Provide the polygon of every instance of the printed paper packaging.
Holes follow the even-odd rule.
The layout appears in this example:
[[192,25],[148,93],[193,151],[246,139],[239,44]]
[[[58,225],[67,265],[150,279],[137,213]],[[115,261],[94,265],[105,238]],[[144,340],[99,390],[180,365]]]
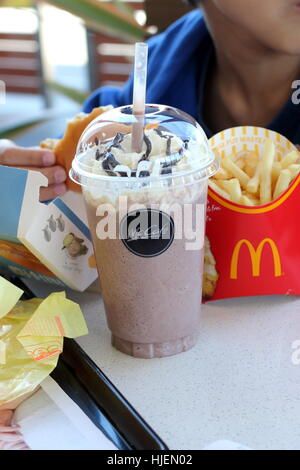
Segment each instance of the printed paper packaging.
[[47,180],[41,173],[0,166],[0,196],[1,200],[0,211],[0,271],[7,271],[12,274],[49,282],[62,286],[66,285],[76,290],[83,291],[98,278],[95,264],[90,233],[87,225],[84,204],[80,195],[69,190],[63,198],[58,198],[47,204],[38,203],[40,186],[47,186]]
[[74,338],[88,334],[87,327],[79,305],[67,299],[64,292],[53,293],[45,299],[34,298],[26,301],[18,301],[24,292],[0,276],[0,408],[10,409],[12,402],[35,390],[38,385],[53,371],[57,364],[59,356],[63,349],[63,337]]
[[[213,284],[214,292],[204,300],[212,300],[235,297],[277,294],[293,295],[300,294],[300,279],[299,275],[300,257],[300,219],[299,215],[300,201],[299,174],[295,181],[279,198],[264,206],[248,207],[239,205],[226,200],[209,188],[207,212],[207,243],[215,260],[215,267],[218,274],[214,279]],[[296,149],[287,139],[273,131],[255,127],[238,127],[221,132],[210,140],[211,147],[223,156],[244,150],[257,150],[261,155],[266,137],[273,140],[278,151],[283,155]]]

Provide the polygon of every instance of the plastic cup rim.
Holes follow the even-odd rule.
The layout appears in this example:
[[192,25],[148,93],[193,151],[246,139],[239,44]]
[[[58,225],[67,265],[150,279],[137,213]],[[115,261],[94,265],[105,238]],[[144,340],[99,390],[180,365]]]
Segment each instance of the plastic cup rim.
[[[128,177],[103,175],[103,174],[92,173],[82,169],[76,160],[73,161],[72,166],[69,172],[69,175],[72,181],[81,186],[87,186],[89,183],[84,183],[79,179],[84,178],[87,182],[92,180],[96,182],[123,183],[121,184],[137,182],[149,183],[161,181],[166,181],[169,179],[177,179],[199,173],[202,174],[200,179],[208,179],[219,170],[219,162],[214,156],[205,166],[191,169],[185,171],[163,175],[153,176],[151,175],[147,177],[139,178],[132,176]],[[204,171],[210,168],[210,171],[206,172]],[[90,185],[94,186],[95,184]]]

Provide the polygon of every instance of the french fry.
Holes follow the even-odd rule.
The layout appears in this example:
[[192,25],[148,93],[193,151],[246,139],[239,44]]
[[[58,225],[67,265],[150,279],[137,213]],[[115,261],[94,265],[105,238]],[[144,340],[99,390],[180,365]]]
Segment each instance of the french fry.
[[290,165],[287,169],[290,171],[292,179],[295,179],[298,175],[300,172],[300,164],[294,164]]
[[232,173],[233,176],[238,179],[240,183],[243,188],[246,188],[248,183],[250,179],[248,175],[235,164],[229,157],[225,157],[222,162],[224,168]]
[[222,190],[222,181],[224,180],[213,180],[215,181],[215,185],[216,183]]
[[252,206],[256,204],[253,204],[253,200],[252,200],[248,197],[246,195],[242,195],[240,199],[240,204],[243,205],[248,206]]
[[272,188],[274,189],[279,176],[281,171],[281,166],[280,162],[276,161],[273,163],[272,170]]
[[205,245],[204,262],[205,264],[211,266],[215,266],[216,264],[216,262],[214,257],[210,249],[210,246],[207,246],[207,244]]
[[245,158],[245,165],[244,170],[248,175],[251,179],[254,176],[258,163],[259,158],[257,153],[253,151],[254,152],[250,152]]
[[275,153],[274,161],[277,162],[281,161],[282,159],[281,153],[278,151]]
[[251,205],[254,206],[256,206],[260,204],[260,200],[256,197],[252,196],[254,195],[247,192],[245,190],[242,194],[242,196],[246,196],[247,199],[251,201]]
[[214,179],[219,180],[226,180],[231,178],[232,176],[229,172],[222,167],[222,161],[221,164],[219,171],[214,175]]
[[229,200],[230,202],[231,200],[231,198],[229,194],[218,186],[217,184],[210,179],[208,185],[209,183],[210,188],[213,189],[213,190],[224,198]]
[[244,170],[245,166],[246,163],[245,158],[246,157],[242,156],[240,157],[235,160],[235,164],[242,170]]
[[236,153],[231,153],[231,154],[227,156],[229,158],[234,161],[235,161],[236,157]]
[[284,155],[284,148],[276,144],[271,140],[267,138],[264,148],[261,160],[257,151],[243,151],[229,155],[223,158],[220,157],[221,169],[210,182],[210,187],[224,198],[239,204],[251,207],[252,206],[264,205],[279,197],[288,188],[291,183],[300,173],[300,152],[294,151]]
[[273,199],[277,199],[282,193],[286,191],[286,190],[289,186],[292,178],[291,175],[290,171],[287,169],[283,169],[285,170],[282,170],[277,181],[273,195]]
[[206,264],[204,270],[205,268],[205,274],[207,279],[212,281],[215,280],[216,274],[216,272],[215,265]]
[[246,187],[247,191],[252,194],[256,194],[258,191],[260,183],[260,175],[262,168],[262,162],[259,162],[256,168],[255,174],[254,175],[249,181]]
[[262,159],[262,164],[260,178],[260,201],[262,205],[267,204],[272,201],[272,180],[271,176],[272,172],[272,167],[274,162],[275,152],[275,146],[272,141],[268,139],[265,143],[264,152]]
[[248,155],[249,152],[247,151],[240,151],[240,152],[233,154],[232,154],[231,158],[235,161]]
[[290,165],[296,163],[299,159],[299,152],[297,151],[293,151],[286,155],[281,161],[281,168],[284,169],[288,168]]
[[226,192],[230,194],[231,200],[236,203],[240,203],[240,201],[242,194],[240,183],[238,179],[234,178],[229,180],[220,181],[220,183],[222,187]]

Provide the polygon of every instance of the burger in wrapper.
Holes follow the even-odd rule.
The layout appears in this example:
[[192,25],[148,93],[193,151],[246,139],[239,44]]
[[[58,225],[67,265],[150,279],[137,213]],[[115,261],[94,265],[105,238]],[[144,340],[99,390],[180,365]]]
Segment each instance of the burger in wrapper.
[[42,382],[55,368],[63,348],[63,337],[73,338],[87,334],[88,330],[79,305],[67,299],[64,292],[54,293],[44,300],[35,298],[25,301],[20,301],[23,291],[13,285],[5,279],[0,276],[0,450],[24,450],[28,449],[17,427],[13,427],[13,412],[18,406],[36,392]]
[[[94,108],[91,113],[87,114],[82,112],[76,115],[73,119],[68,122],[64,136],[60,139],[56,139],[48,138],[40,143],[40,147],[52,150],[56,156],[56,160],[57,164],[62,166],[69,173],[79,140],[82,134],[89,124],[103,113],[113,108],[110,106],[102,107]],[[80,191],[80,186],[76,184],[69,178],[67,180],[67,188],[76,191]]]

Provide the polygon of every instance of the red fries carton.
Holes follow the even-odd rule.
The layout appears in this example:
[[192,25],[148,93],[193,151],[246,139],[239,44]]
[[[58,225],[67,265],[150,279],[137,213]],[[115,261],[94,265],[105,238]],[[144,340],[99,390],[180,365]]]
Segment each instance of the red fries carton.
[[[300,278],[299,274],[300,260],[300,218],[299,214],[300,202],[300,174],[296,172],[288,188],[278,197],[267,204],[251,206],[235,203],[222,196],[222,191],[213,190],[214,182],[209,189],[207,212],[207,221],[204,282],[203,293],[204,300],[213,300],[225,298],[274,294],[280,294],[291,295],[300,294]],[[276,147],[275,161],[281,162],[285,155],[297,149],[287,139],[275,132],[257,127],[239,127],[226,130],[213,137],[210,141],[211,146],[221,159],[234,155],[241,156],[254,152],[262,158],[267,139],[273,141]],[[293,169],[297,171],[297,165],[293,164]],[[272,192],[274,196],[274,182]]]

